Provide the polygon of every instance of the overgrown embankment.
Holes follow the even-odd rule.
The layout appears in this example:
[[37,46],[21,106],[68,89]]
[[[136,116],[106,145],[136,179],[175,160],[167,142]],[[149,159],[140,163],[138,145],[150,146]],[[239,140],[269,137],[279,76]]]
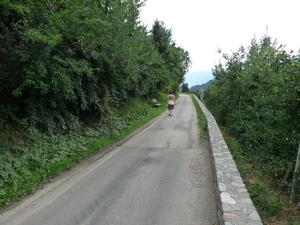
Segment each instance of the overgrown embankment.
[[[106,147],[122,139],[128,134],[158,115],[163,112],[166,108],[162,106],[158,108],[152,107],[151,99],[142,101],[137,101],[120,108],[120,112],[117,117],[112,120],[109,126],[89,126],[82,126],[80,132],[76,132],[67,134],[53,134],[51,135],[37,131],[33,134],[26,133],[26,131],[17,131],[12,128],[0,131],[0,150],[1,154],[0,161],[0,209],[14,201],[34,191],[41,185],[62,172],[69,169],[82,160],[96,152],[100,152]],[[158,101],[164,105],[165,99]]]

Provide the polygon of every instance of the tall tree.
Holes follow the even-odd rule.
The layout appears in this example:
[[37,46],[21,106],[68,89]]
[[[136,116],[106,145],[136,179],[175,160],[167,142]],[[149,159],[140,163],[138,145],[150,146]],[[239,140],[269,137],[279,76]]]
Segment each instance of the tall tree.
[[188,83],[183,83],[181,87],[183,93],[184,92],[189,92],[189,90]]
[[157,50],[164,62],[168,71],[167,74],[162,75],[164,79],[165,83],[165,88],[175,91],[177,90],[179,86],[184,80],[184,76],[188,70],[191,64],[191,61],[188,52],[181,48],[176,45],[175,41],[172,40],[172,30],[166,28],[163,22],[156,20],[152,28],[152,33],[154,44]]
[[101,121],[106,120],[112,120],[116,108],[120,105],[141,97],[155,96],[160,91],[164,91],[168,85],[173,89],[181,83],[184,72],[189,68],[189,54],[171,42],[171,32],[163,27],[158,26],[158,41],[153,40],[154,35],[149,35],[145,27],[140,24],[139,12],[145,1],[141,0],[117,0],[107,1],[87,0],[62,1],[56,0],[39,2],[32,0],[25,1],[20,0],[12,1],[5,0],[0,2],[0,50],[1,54],[0,69],[0,126],[6,123],[14,123],[26,127],[31,127],[51,131],[58,129],[66,131],[78,128],[80,124],[80,118],[87,114]]

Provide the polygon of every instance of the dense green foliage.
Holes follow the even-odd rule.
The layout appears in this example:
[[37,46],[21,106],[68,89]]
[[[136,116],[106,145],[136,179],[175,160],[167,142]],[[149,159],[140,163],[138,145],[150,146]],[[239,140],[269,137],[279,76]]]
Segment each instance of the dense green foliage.
[[184,92],[189,92],[190,91],[187,81],[185,84],[184,82],[181,86],[181,91]]
[[7,124],[17,125],[32,132],[36,129],[51,132],[67,132],[80,128],[82,121],[89,122],[86,118],[93,121],[97,121],[101,124],[110,124],[119,106],[140,98],[154,97],[160,92],[166,93],[168,89],[177,90],[190,64],[189,53],[177,46],[173,40],[171,31],[164,27],[164,22],[155,21],[152,29],[149,33],[139,20],[140,9],[145,3],[141,0],[128,0],[124,1],[116,0],[91,0],[83,1],[79,0],[25,1],[18,0],[14,1],[3,0],[0,4],[0,129]]
[[[251,43],[251,46],[246,49],[242,46],[237,52],[234,52],[230,55],[223,55],[222,61],[214,67],[213,74],[216,80],[205,92],[204,99],[207,106],[216,118],[219,124],[227,127],[230,134],[235,136],[241,145],[247,161],[254,168],[258,169],[267,177],[272,181],[274,189],[279,186],[284,187],[286,192],[290,191],[292,176],[284,176],[290,172],[294,171],[297,155],[298,144],[300,139],[300,62],[299,54],[293,55],[285,51],[282,45],[278,46],[277,42],[272,40],[269,36],[265,35],[259,41],[254,38]],[[295,200],[299,201],[300,197],[300,183],[296,181],[295,185],[297,198]],[[297,174],[290,173],[295,176]]]
[[1,0],[0,5],[0,205],[2,206],[31,191],[47,180],[72,166],[95,151],[104,147],[123,137],[127,133],[161,112],[165,108],[153,109],[149,99],[154,98],[164,102],[167,90],[177,91],[191,63],[189,53],[177,45],[172,39],[172,32],[160,21],[156,21],[149,32],[139,19],[140,9],[145,5],[145,0],[56,0],[44,1],[26,0]]
[[287,216],[293,211],[288,209],[288,200],[280,195],[280,194],[270,187],[270,183],[265,181],[263,174],[259,171],[253,169],[252,164],[248,162],[247,156],[243,153],[243,149],[234,137],[227,135],[225,127],[221,127],[222,132],[227,145],[234,159],[240,173],[247,187],[249,193],[252,200],[255,204],[256,209],[257,209],[264,224],[273,220],[285,221]]
[[[103,126],[83,127],[80,132],[72,132],[62,135],[61,134],[51,135],[36,131],[34,135],[23,132],[11,130],[12,131],[0,131],[0,151],[1,155],[0,160],[0,208],[4,207],[14,201],[35,190],[42,184],[53,178],[62,172],[78,163],[78,162],[94,153],[100,152],[108,146],[122,139],[127,135],[159,114],[167,109],[163,107],[153,108],[150,100],[139,100],[126,105],[122,107],[117,116],[112,122],[111,128]],[[164,99],[159,102],[166,102]]]

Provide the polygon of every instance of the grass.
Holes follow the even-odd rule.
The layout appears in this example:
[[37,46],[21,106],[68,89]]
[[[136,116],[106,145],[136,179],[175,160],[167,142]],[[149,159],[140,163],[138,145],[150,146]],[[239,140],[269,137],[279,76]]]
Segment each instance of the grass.
[[[246,156],[238,142],[235,139],[235,138],[225,133],[224,128],[220,127],[222,131],[225,141],[235,161],[242,178],[245,183],[250,196],[257,210],[261,217],[264,224],[273,225],[300,225],[300,219],[298,210],[291,207],[288,203],[288,199],[273,189],[273,184],[267,181],[270,180],[262,174],[253,167],[252,164],[248,163]],[[291,215],[295,215],[292,219]]]
[[[269,179],[263,175],[260,171],[256,170],[252,164],[248,161],[246,156],[237,140],[233,137],[228,134],[226,127],[220,127],[222,133],[225,141],[230,151],[232,156],[235,161],[242,178],[245,183],[250,196],[256,208],[262,219],[263,224],[270,225],[300,225],[300,215],[299,210],[292,207],[288,203],[288,199],[275,190],[273,189],[274,185],[268,181]],[[206,119],[203,114],[194,96],[193,95],[193,100],[195,107],[197,111],[199,122],[199,126],[206,131],[207,123]],[[208,136],[205,133],[202,138]]]
[[[41,133],[36,133],[30,136],[23,131],[16,131],[12,130],[0,131],[0,208],[4,208],[15,201],[34,191],[44,183],[63,172],[71,168],[79,162],[96,152],[100,152],[106,147],[122,139],[138,128],[166,110],[165,101],[162,97],[157,101],[163,105],[158,108],[153,108],[151,100],[145,100],[126,105],[119,110],[119,119],[113,120],[114,129],[109,132],[101,127],[85,127],[81,133],[71,133],[67,135],[48,135]],[[224,138],[229,148],[243,179],[246,184],[248,191],[265,224],[296,225],[300,225],[299,217],[297,217],[297,210],[288,208],[285,200],[270,187],[264,176],[254,169],[252,165],[247,162],[246,157],[237,141],[232,137],[225,133],[225,129],[221,128]],[[192,98],[198,117],[198,123],[201,129],[200,138],[207,139],[207,121],[199,106],[193,94]]]
[[208,135],[207,130],[207,120],[200,107],[197,101],[195,96],[193,94],[192,97],[193,103],[197,113],[198,123],[199,127],[201,128],[200,137],[202,139],[207,139]]
[[[0,132],[0,208],[3,209],[15,201],[20,199],[28,194],[33,192],[43,184],[65,171],[71,168],[84,159],[96,152],[100,152],[108,146],[124,138],[133,131],[149,121],[167,109],[163,106],[153,109],[151,100],[142,100],[127,105],[119,109],[119,115],[111,121],[112,128],[109,131],[105,126],[83,127],[80,132],[63,135],[50,135],[36,131],[34,134],[28,134],[23,131],[17,131],[11,128]],[[166,100],[158,100],[160,104]]]

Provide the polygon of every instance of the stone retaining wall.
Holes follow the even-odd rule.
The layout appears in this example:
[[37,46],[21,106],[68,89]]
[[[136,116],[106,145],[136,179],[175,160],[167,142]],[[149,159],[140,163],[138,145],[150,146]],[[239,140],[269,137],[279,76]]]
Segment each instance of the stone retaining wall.
[[215,189],[219,198],[218,211],[220,224],[231,225],[262,225],[261,219],[255,208],[247,190],[234,161],[217,124],[214,118],[199,99],[196,97],[200,107],[207,119],[208,130],[210,146],[212,157],[212,161],[215,172]]

